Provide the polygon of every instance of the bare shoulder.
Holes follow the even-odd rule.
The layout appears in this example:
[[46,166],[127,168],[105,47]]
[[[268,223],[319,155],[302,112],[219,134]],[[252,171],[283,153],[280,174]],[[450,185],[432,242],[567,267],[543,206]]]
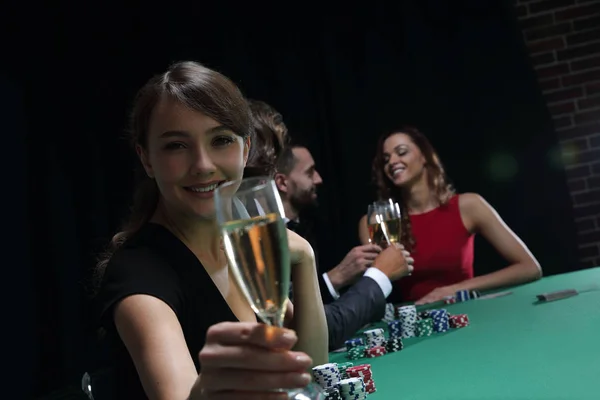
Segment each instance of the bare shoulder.
[[459,206],[461,213],[472,214],[470,213],[483,211],[486,209],[490,209],[491,207],[487,201],[480,195],[476,193],[468,192],[459,195]]
[[481,225],[494,216],[495,212],[485,199],[480,195],[476,193],[463,193],[459,195],[459,210],[465,226],[469,231],[474,232],[478,231],[480,229]]

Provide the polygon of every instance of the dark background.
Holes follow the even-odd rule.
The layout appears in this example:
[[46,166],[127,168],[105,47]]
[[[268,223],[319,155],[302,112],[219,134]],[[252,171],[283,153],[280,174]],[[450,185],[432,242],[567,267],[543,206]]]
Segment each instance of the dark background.
[[[330,238],[323,263],[334,265],[357,241],[357,222],[375,196],[370,183],[370,164],[378,134],[406,122],[415,124],[431,138],[459,192],[476,191],[485,197],[539,258],[547,275],[578,269],[573,218],[557,141],[522,40],[511,2],[421,0],[393,2],[374,0],[356,9],[326,9],[262,3],[261,9],[230,2],[125,6],[64,2],[49,7],[31,3],[9,7],[2,25],[11,31],[4,36],[1,84],[5,195],[9,241],[6,254],[14,255],[4,293],[8,295],[11,349],[16,357],[13,370],[19,398],[35,398],[78,383],[83,371],[102,367],[102,352],[93,346],[93,319],[86,305],[86,279],[97,252],[125,217],[133,183],[134,154],[122,137],[133,94],[152,74],[161,72],[172,62],[184,59],[197,60],[230,76],[249,97],[267,101],[282,113],[293,135],[300,136],[309,145],[325,182],[320,192],[321,210],[328,220],[326,228]],[[477,241],[475,270],[479,275],[504,265],[488,244]]]

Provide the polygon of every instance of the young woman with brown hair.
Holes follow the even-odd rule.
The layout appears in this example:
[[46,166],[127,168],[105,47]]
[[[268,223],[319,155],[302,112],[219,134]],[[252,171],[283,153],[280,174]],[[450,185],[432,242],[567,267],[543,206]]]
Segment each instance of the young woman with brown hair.
[[[406,127],[380,136],[372,168],[380,199],[390,198],[399,203],[401,211],[401,224],[400,241],[414,257],[414,270],[412,275],[397,282],[393,301],[414,301],[418,304],[435,302],[460,290],[482,290],[528,282],[540,278],[542,274],[540,265],[522,241],[514,234],[497,213],[480,195],[473,193],[457,194],[449,183],[442,164],[435,150],[427,138],[418,130],[412,127]],[[475,277],[473,267],[475,234],[482,234],[507,261],[509,265],[501,270]],[[366,216],[359,221],[359,236],[362,243],[369,243],[369,237]]]
[[317,282],[314,256],[310,245],[296,234],[288,231],[294,289],[297,294],[296,313],[290,304],[286,317],[287,325],[295,330],[279,329],[258,323],[254,312],[229,274],[215,215],[214,192],[220,184],[241,179],[250,151],[253,133],[251,113],[246,100],[236,86],[225,76],[192,61],[173,64],[166,72],[151,79],[137,94],[131,119],[131,139],[143,168],[143,176],[139,184],[130,218],[121,231],[115,235],[108,250],[98,265],[98,276],[101,282],[96,300],[114,354],[116,399],[184,400],[189,399],[288,399],[286,394],[272,389],[304,387],[311,379],[306,369],[312,364],[321,364],[327,361],[327,328]]

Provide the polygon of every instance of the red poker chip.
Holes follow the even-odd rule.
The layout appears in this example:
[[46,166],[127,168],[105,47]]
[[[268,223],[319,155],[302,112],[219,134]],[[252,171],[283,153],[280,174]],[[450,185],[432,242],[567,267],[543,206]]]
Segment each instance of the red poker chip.
[[376,388],[374,382],[373,384],[367,385],[365,385],[365,391],[369,392],[367,393],[372,393],[376,391]]
[[365,370],[363,371],[349,371],[351,372],[346,371],[346,374],[349,376],[357,376],[355,377],[361,376],[365,376],[373,374],[371,370]]
[[369,364],[361,364],[363,365],[359,365],[347,368],[346,371],[348,373],[355,371],[367,371],[371,369],[371,365]]
[[469,325],[469,320],[467,315],[465,314],[459,314],[457,315],[453,315],[449,318],[450,326],[453,328],[458,328],[465,327]]
[[371,348],[366,350],[367,353],[383,352],[385,351],[385,347],[383,346],[375,346]]
[[350,377],[362,378],[363,380],[364,381],[373,379],[372,378],[372,373],[370,372],[366,372],[363,374],[348,374],[349,378]]

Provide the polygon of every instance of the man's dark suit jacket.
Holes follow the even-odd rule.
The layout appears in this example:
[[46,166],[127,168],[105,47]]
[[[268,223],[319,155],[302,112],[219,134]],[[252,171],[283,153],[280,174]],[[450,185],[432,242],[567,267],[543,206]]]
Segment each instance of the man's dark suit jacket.
[[322,297],[328,326],[329,340],[329,349],[333,350],[343,346],[345,340],[353,337],[357,331],[368,323],[380,321],[384,317],[386,300],[382,290],[375,280],[364,276],[342,293],[340,298],[336,300],[332,297],[322,276],[323,273],[329,270],[330,266],[326,266],[327,270],[323,269],[318,261],[319,255],[316,237],[312,234],[312,230],[290,220],[287,225],[289,229],[304,237],[312,246],[316,256],[319,284]]

